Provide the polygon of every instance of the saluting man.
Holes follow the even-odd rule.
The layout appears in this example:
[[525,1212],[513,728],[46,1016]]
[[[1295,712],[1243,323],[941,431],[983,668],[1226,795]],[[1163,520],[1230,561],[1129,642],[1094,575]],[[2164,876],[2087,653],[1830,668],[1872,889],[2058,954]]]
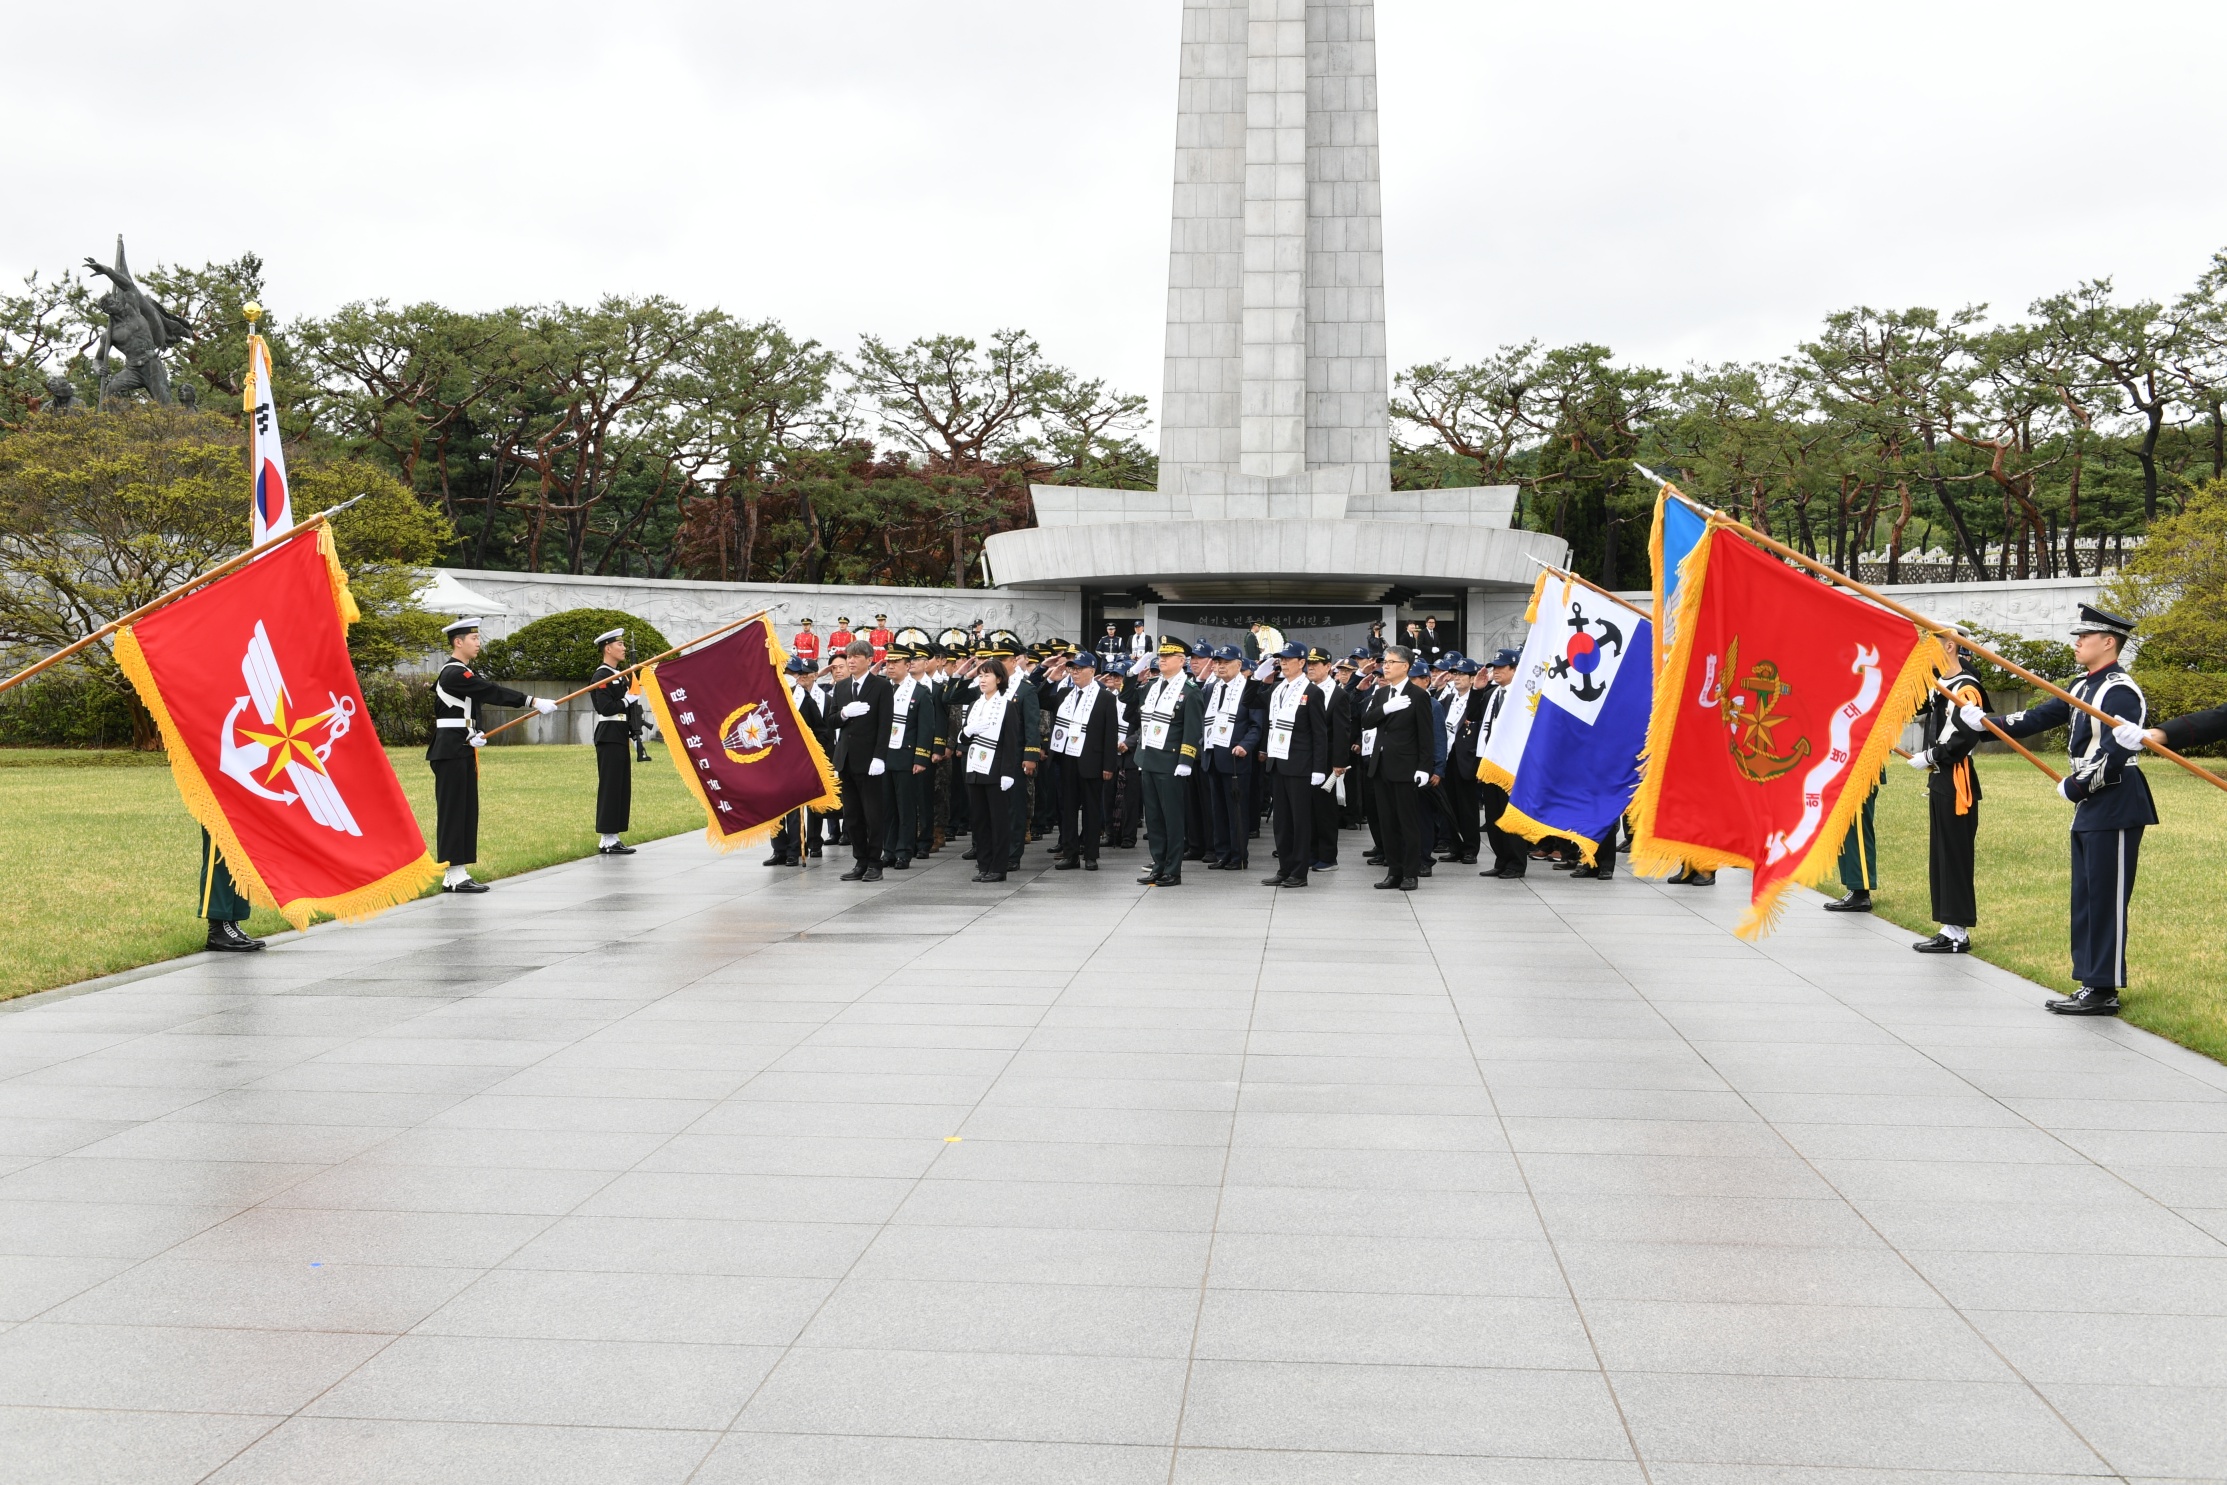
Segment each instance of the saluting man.
[[1304,888],[1314,857],[1313,816],[1316,792],[1329,776],[1332,765],[1327,705],[1305,675],[1307,648],[1292,641],[1274,655],[1283,676],[1268,695],[1267,730],[1263,750],[1272,791],[1278,869],[1261,885],[1282,888]]
[[602,659],[591,678],[590,700],[596,715],[592,735],[597,764],[596,828],[599,833],[599,855],[635,854],[635,848],[622,844],[621,836],[629,828],[631,793],[629,743],[640,739],[642,696],[629,690],[630,677],[620,673],[627,655],[623,628],[613,628],[597,637]]
[[1198,760],[1202,737],[1202,711],[1199,689],[1185,673],[1190,647],[1178,638],[1162,638],[1157,657],[1159,675],[1140,694],[1135,742],[1145,828],[1151,853],[1151,866],[1138,880],[1140,885],[1180,886],[1186,833],[1186,784]]
[[484,703],[520,709],[529,705],[545,717],[557,709],[552,699],[525,695],[497,684],[475,668],[483,644],[477,619],[461,619],[443,628],[453,650],[434,682],[435,722],[426,756],[434,776],[437,822],[435,855],[444,865],[443,892],[485,893],[489,887],[471,878],[468,868],[475,860],[479,810],[477,750],[486,743],[478,709]]
[[1965,704],[1987,709],[1988,695],[1970,668],[1970,655],[1959,646],[1953,650],[1956,670],[1941,680],[1942,690],[1933,691],[1923,712],[1923,733],[1931,741],[1910,756],[1909,765],[1928,773],[1930,911],[1940,930],[1931,938],[1912,945],[1918,953],[1969,953],[1971,928],[1976,924],[1975,853],[1981,785],[1970,754],[1987,733],[1966,725],[1959,712]]
[[[2046,1002],[2052,1012],[2070,1015],[2116,1015],[2120,1009],[2118,990],[2127,983],[2126,950],[2127,916],[2144,828],[2159,821],[2137,750],[2127,748],[2111,728],[2054,697],[2033,708],[1995,720],[2007,735],[2023,738],[2069,724],[2069,771],[2057,790],[2075,808],[2071,826],[2071,950],[2073,977],[2083,987],[2075,996]],[[2147,726],[2146,697],[2119,663],[2122,646],[2132,633],[2133,622],[2083,603],[2073,633],[2075,658],[2087,672],[2067,688],[2073,695],[2122,723]],[[1975,703],[1960,707],[1959,718],[1971,729],[1982,728],[1986,713]]]
[[853,639],[846,649],[847,675],[834,686],[827,706],[834,734],[831,762],[840,780],[845,836],[854,854],[854,869],[841,875],[841,881],[880,881],[885,829],[884,791],[880,781],[888,770],[882,750],[890,728],[893,687],[887,678],[871,670],[872,647],[868,641]]
[[1382,811],[1381,831],[1387,876],[1375,885],[1379,889],[1416,890],[1426,854],[1422,792],[1437,782],[1434,772],[1442,742],[1427,690],[1410,677],[1416,654],[1408,645],[1387,646],[1382,663],[1383,683],[1371,692],[1363,719],[1363,750],[1377,795],[1371,807]]

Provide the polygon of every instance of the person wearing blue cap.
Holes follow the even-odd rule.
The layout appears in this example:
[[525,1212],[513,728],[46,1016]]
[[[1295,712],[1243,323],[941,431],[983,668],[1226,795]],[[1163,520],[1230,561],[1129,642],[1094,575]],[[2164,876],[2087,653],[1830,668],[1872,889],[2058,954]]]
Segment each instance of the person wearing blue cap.
[[1481,668],[1476,661],[1450,657],[1450,685],[1442,715],[1447,751],[1441,792],[1450,817],[1452,836],[1445,862],[1475,865],[1480,851],[1480,784],[1477,776],[1479,739],[1487,693],[1474,685]]
[[[1497,824],[1511,801],[1504,787],[1495,783],[1480,783],[1479,794],[1485,839],[1493,857],[1493,867],[1480,872],[1480,876],[1518,880],[1526,875],[1529,856],[1529,842]],[[1494,655],[1488,674],[1491,684],[1480,718],[1477,750],[1481,754],[1491,737],[1492,729],[1508,704],[1520,655],[1517,650],[1503,648]]]
[[[2120,1013],[2119,990],[2127,984],[2127,918],[2144,830],[2159,819],[2141,767],[2143,748],[2128,746],[2117,730],[2053,697],[2028,710],[1992,719],[1977,704],[1962,705],[1957,715],[1967,728],[1977,730],[1991,719],[2010,737],[2024,737],[2068,726],[2069,768],[2057,791],[2074,809],[2071,825],[2071,954],[2073,977],[2082,987],[2076,995],[2046,1002],[2047,1010],[2063,1015],[2110,1016]],[[2072,631],[2074,655],[2086,672],[2065,688],[2072,695],[2137,731],[2147,727],[2147,697],[2120,664],[2123,645],[2133,634],[2133,621],[2083,603]]]
[[1080,650],[1070,663],[1071,685],[1057,705],[1047,750],[1054,770],[1058,804],[1058,840],[1054,870],[1096,870],[1103,831],[1104,785],[1113,779],[1118,760],[1119,725],[1113,693],[1098,683],[1096,654]]
[[[817,735],[822,729],[820,708],[808,681],[814,673],[812,661],[795,654],[785,664],[785,681],[792,703],[805,726]],[[772,853],[762,864],[769,867],[800,867],[804,860],[804,824],[808,811],[799,808],[784,816],[772,840]],[[815,838],[811,855],[819,855]]]
[[1330,654],[1321,647],[1309,647],[1306,658],[1306,673],[1309,684],[1323,700],[1327,720],[1330,766],[1328,779],[1312,802],[1313,816],[1312,871],[1336,870],[1343,794],[1349,786],[1343,778],[1355,760],[1356,714],[1352,694],[1335,682]]
[[1380,817],[1386,877],[1377,885],[1378,889],[1417,890],[1425,855],[1422,792],[1436,782],[1435,767],[1442,735],[1437,731],[1427,691],[1409,675],[1415,652],[1405,645],[1387,646],[1382,662],[1383,682],[1372,690],[1362,721],[1362,747],[1371,780],[1377,791],[1371,810]]
[[1197,780],[1208,801],[1211,848],[1207,870],[1238,870],[1248,865],[1250,825],[1248,784],[1265,726],[1266,688],[1245,673],[1243,652],[1236,644],[1222,644],[1211,652],[1216,674],[1205,686],[1202,717],[1204,762]]
[[1282,888],[1306,888],[1314,855],[1313,814],[1315,793],[1328,778],[1332,765],[1326,704],[1305,676],[1306,646],[1290,642],[1274,654],[1283,675],[1270,693],[1263,750],[1271,783],[1278,870],[1261,885]]

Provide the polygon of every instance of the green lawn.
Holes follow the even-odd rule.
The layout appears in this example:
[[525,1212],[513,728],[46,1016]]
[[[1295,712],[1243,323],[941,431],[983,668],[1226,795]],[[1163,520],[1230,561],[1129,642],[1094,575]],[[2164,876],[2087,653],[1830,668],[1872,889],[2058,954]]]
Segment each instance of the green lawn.
[[[2128,1021],[2227,1062],[2227,897],[2219,878],[2218,849],[2227,836],[2227,795],[2158,758],[2143,763],[2162,822],[2144,835],[2129,930],[2130,989],[2123,997]],[[2071,992],[2068,932],[2070,807],[2058,799],[2047,779],[2014,754],[1980,756],[1983,791],[1976,881],[1981,922],[1973,931],[1975,954],[2045,985]],[[1899,763],[1891,767],[1877,808],[1881,885],[1876,900],[1884,917],[1918,932],[1932,932],[1927,881],[1928,833],[1924,779]],[[1840,890],[1830,878],[1821,890]]]
[[[199,831],[182,806],[162,756],[112,751],[0,749],[0,838],[10,845],[0,871],[0,999],[184,955],[199,949],[206,927],[195,916]],[[481,858],[473,873],[484,879],[506,876],[593,853],[593,750],[584,746],[515,746],[486,749],[482,774]],[[703,828],[703,818],[659,745],[653,746],[651,763],[635,765],[632,842]],[[429,842],[433,834],[432,779],[419,748],[388,750]],[[275,912],[259,911],[247,928],[259,936],[287,927]]]

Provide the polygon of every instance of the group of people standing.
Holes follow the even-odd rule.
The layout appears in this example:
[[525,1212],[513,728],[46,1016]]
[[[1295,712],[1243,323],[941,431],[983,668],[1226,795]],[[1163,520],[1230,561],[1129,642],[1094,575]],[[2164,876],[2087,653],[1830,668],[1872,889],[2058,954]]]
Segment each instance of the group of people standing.
[[[1438,864],[1477,862],[1488,841],[1493,860],[1482,876],[1520,877],[1532,855],[1547,855],[1589,877],[1612,873],[1613,851],[1582,867],[1574,850],[1539,850],[1496,826],[1506,794],[1476,781],[1477,755],[1514,675],[1515,651],[1481,664],[1448,649],[1426,664],[1409,645],[1372,644],[1341,658],[1294,642],[1254,661],[1238,646],[1160,638],[1149,652],[1023,644],[1002,633],[973,646],[855,640],[821,666],[798,651],[788,664],[792,701],[821,740],[839,779],[842,805],[833,840],[852,852],[843,880],[874,881],[967,836],[978,882],[1003,882],[1034,840],[1054,840],[1054,870],[1098,871],[1102,849],[1148,848],[1140,884],[1180,887],[1187,862],[1215,872],[1250,868],[1251,842],[1269,830],[1275,863],[1262,885],[1291,889],[1338,865],[1340,829],[1367,826],[1382,889],[1414,891]],[[783,823],[766,866],[794,866],[822,853],[827,820],[800,812]]]

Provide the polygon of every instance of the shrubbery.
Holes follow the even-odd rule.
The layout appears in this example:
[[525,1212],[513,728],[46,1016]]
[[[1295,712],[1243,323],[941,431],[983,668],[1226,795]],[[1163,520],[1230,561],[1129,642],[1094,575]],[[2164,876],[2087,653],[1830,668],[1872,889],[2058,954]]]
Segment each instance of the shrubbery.
[[0,693],[0,746],[130,747],[134,740],[133,716],[125,696],[104,679],[62,667]]
[[601,660],[595,636],[614,628],[624,628],[631,662],[664,651],[670,643],[655,626],[619,610],[584,608],[564,611],[527,624],[509,636],[488,642],[481,655],[487,673],[506,680],[542,679],[584,684]]

